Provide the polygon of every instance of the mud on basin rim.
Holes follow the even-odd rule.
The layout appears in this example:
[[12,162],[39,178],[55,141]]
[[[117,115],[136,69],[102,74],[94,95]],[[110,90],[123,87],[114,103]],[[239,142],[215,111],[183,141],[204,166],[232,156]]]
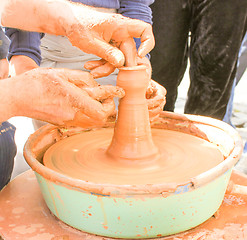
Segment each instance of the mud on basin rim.
[[[123,195],[147,195],[154,194],[152,195],[173,193],[178,189],[185,189],[189,191],[208,183],[220,176],[233,167],[238,160],[242,152],[242,141],[236,130],[229,125],[221,121],[207,117],[191,115],[185,115],[163,112],[160,117],[156,122],[156,124],[163,122],[163,120],[168,121],[177,121],[180,131],[185,122],[184,127],[187,127],[188,123],[203,125],[219,129],[226,133],[230,136],[234,143],[233,149],[231,151],[224,161],[207,171],[192,178],[185,182],[177,183],[146,184],[144,185],[126,185],[104,184],[89,182],[69,177],[45,167],[45,166],[39,162],[42,161],[43,155],[46,150],[59,139],[60,140],[64,138],[63,133],[62,134],[58,127],[50,125],[46,125],[38,130],[28,138],[24,148],[24,156],[27,162],[33,170],[46,179],[61,185],[81,191],[88,192],[95,194],[106,195],[114,195],[118,196]],[[73,128],[70,133],[68,130],[67,136],[73,135],[77,133],[90,130],[91,129]],[[111,124],[107,127],[112,127]]]

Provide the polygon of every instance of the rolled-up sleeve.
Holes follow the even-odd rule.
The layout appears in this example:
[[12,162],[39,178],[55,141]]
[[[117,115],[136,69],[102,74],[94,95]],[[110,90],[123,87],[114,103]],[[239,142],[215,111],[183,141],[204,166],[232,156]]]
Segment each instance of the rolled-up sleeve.
[[118,13],[122,14],[124,16],[135,19],[138,19],[146,22],[152,24],[152,12],[150,7],[149,6],[155,1],[153,0],[120,0],[120,8],[118,9]]
[[11,28],[6,28],[6,35],[9,37],[10,41],[10,45],[9,49],[8,60],[10,60],[12,56],[18,55],[22,55],[27,56],[34,60],[39,66],[41,62],[41,60],[40,41],[43,35],[39,33],[35,32],[31,32],[23,31],[17,29]]

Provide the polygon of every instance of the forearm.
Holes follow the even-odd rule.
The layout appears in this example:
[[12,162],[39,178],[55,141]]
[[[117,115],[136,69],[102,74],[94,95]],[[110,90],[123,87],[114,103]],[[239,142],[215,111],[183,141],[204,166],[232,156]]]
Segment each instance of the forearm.
[[29,31],[44,32],[53,34],[58,35],[66,35],[66,28],[73,24],[74,20],[72,8],[72,4],[65,0],[25,0],[25,4],[22,0],[0,0],[0,7],[1,25],[9,27],[17,28]]
[[4,79],[0,81],[0,87],[1,91],[0,98],[0,107],[1,111],[0,118],[0,122],[1,122],[5,121],[14,116],[15,116],[15,101],[16,93],[15,89],[14,79],[10,78],[12,79]]

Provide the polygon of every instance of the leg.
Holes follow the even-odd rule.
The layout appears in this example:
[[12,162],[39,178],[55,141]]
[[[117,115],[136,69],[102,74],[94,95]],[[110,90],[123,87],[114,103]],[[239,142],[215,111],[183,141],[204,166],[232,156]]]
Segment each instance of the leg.
[[188,94],[188,99],[185,106],[185,112],[195,114],[205,115],[221,119],[224,117],[228,101],[230,97],[232,85],[235,75],[239,49],[246,29],[247,1],[243,0],[236,1],[234,0],[199,0],[193,2],[193,12],[191,30],[192,37],[191,41],[190,58],[191,65],[190,72],[191,83]]
[[223,119],[223,121],[224,121],[233,126],[232,122],[231,124],[231,119],[233,108],[234,93],[236,85],[237,85],[245,71],[247,67],[247,31],[244,38],[244,39],[242,42],[239,53],[237,68],[236,77],[235,75],[234,81],[232,87],[231,95],[229,101],[227,105],[226,113]]
[[234,78],[233,84],[232,86],[231,93],[229,101],[227,105],[226,112],[222,120],[227,123],[233,126],[234,128],[234,126],[231,121],[232,111],[233,113],[233,107],[234,93],[236,85],[236,78]]
[[0,126],[0,191],[10,180],[13,169],[14,163],[14,159],[17,151],[14,139],[15,129],[15,127],[11,124],[7,122],[3,122]]
[[247,68],[247,32],[246,32],[243,40],[241,46],[239,54],[238,65],[238,67],[236,75],[236,85],[238,84],[245,71]]
[[153,13],[153,30],[156,41],[156,45],[151,54],[151,62],[153,70],[153,74],[152,78],[159,83],[164,86],[167,90],[165,110],[173,111],[177,95],[177,88],[183,77],[187,64],[187,58],[188,38],[190,15],[190,6],[187,0],[160,0],[151,5]]

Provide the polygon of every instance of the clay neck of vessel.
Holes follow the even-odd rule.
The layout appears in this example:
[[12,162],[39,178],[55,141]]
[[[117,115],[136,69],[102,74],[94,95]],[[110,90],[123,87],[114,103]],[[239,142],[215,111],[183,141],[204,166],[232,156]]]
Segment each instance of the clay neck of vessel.
[[152,138],[146,95],[146,91],[149,81],[148,75],[146,71],[146,67],[142,65],[143,66],[124,67],[119,70],[117,81],[117,86],[122,87],[125,91],[125,96],[119,101],[118,117],[116,122],[112,141],[107,151],[107,153],[117,160],[155,160],[158,156],[158,148],[154,144]]

